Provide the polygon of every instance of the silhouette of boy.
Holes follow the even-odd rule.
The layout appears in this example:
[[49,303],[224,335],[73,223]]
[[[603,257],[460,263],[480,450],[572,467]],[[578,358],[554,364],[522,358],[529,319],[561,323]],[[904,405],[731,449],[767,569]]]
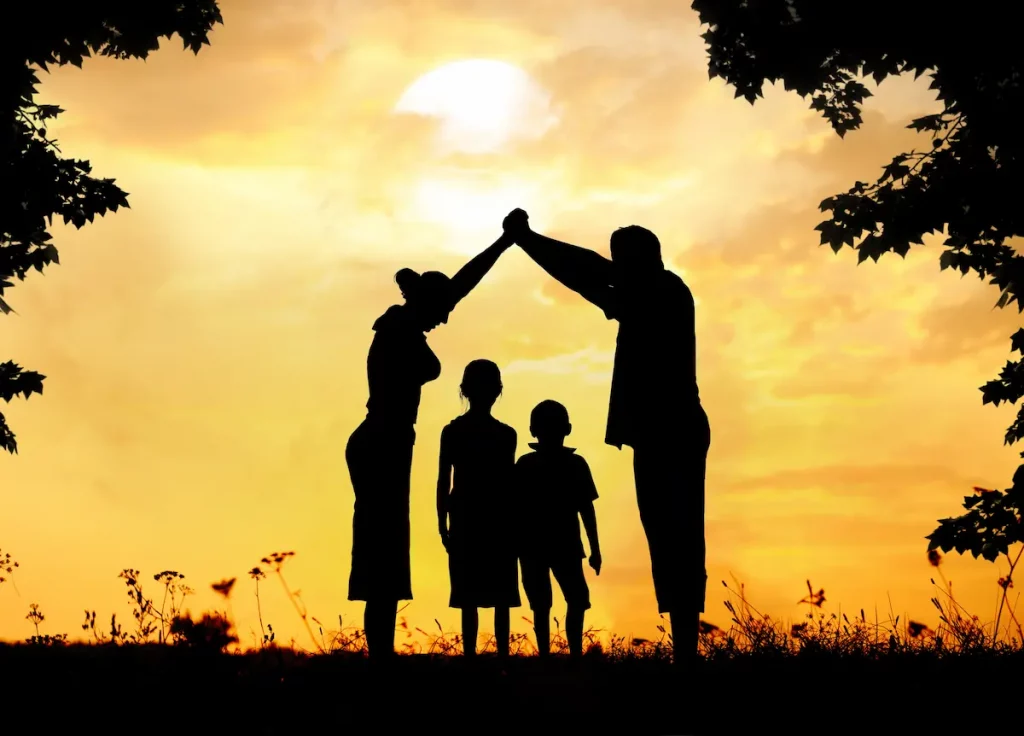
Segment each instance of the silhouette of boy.
[[515,475],[516,488],[526,502],[527,520],[523,527],[519,553],[524,590],[533,613],[539,653],[542,657],[550,654],[550,610],[552,606],[551,574],[553,574],[567,603],[566,630],[571,656],[582,655],[584,612],[592,606],[582,564],[585,554],[580,534],[580,518],[586,531],[591,550],[590,565],[599,575],[602,563],[593,501],[599,497],[586,460],[564,445],[564,439],[572,430],[566,408],[558,402],[546,399],[532,410],[530,432],[538,441],[529,445],[534,451],[520,457],[516,464]]

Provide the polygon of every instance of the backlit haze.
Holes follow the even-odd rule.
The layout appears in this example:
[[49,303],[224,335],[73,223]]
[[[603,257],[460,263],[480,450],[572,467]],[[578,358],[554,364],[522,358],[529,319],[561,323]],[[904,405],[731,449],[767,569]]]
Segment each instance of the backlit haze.
[[[841,141],[798,95],[771,88],[753,108],[708,72],[697,19],[684,2],[640,0],[569,3],[223,0],[224,23],[197,57],[174,38],[145,62],[96,59],[43,76],[40,99],[68,110],[51,129],[66,155],[87,159],[128,192],[131,207],[82,228],[53,227],[62,262],[4,295],[17,314],[3,318],[2,356],[46,375],[45,394],[2,407],[19,439],[20,456],[0,457],[0,546],[21,561],[12,586],[0,586],[0,638],[16,639],[34,633],[24,615],[37,602],[46,616],[41,632],[79,634],[83,608],[131,621],[118,571],[139,568],[154,593],[153,573],[176,569],[196,591],[192,611],[223,605],[208,584],[238,576],[232,604],[243,645],[259,627],[248,569],[272,551],[295,550],[284,572],[313,615],[330,626],[361,623],[362,605],[346,601],[353,498],[342,451],[366,409],[365,359],[374,319],[401,298],[392,276],[401,266],[452,272],[499,236],[502,216],[522,206],[538,231],[604,252],[614,228],[640,223],[660,235],[666,262],[688,282],[697,299],[698,377],[712,429],[707,486],[708,600],[704,619],[727,626],[722,581],[737,577],[759,611],[795,619],[808,580],[826,591],[825,611],[879,610],[937,625],[924,538],[942,517],[956,515],[972,486],[1006,487],[1019,457],[1001,441],[1013,409],[982,406],[979,387],[1006,361],[1017,310],[993,311],[997,289],[939,269],[937,245],[856,266],[856,254],[818,247],[819,201],[877,173],[893,154],[928,142],[905,128],[911,117],[938,110],[925,78],[887,81],[867,104],[864,127]],[[567,441],[589,460],[601,495],[596,504],[605,568],[597,579],[588,568],[593,604],[587,624],[626,635],[654,636],[659,622],[632,481],[631,452],[603,445],[615,325],[513,248],[429,340],[445,369],[423,392],[413,473],[413,601],[401,614],[422,628],[457,627],[459,612],[448,608],[448,564],[435,527],[434,489],[439,431],[464,409],[457,388],[467,361],[487,357],[501,365],[506,388],[494,414],[519,431],[520,452],[527,450],[529,410],[546,397],[566,404],[575,430]],[[990,620],[1005,567],[952,555],[942,565],[968,609]],[[263,616],[284,640],[310,645],[277,580],[262,583]]]

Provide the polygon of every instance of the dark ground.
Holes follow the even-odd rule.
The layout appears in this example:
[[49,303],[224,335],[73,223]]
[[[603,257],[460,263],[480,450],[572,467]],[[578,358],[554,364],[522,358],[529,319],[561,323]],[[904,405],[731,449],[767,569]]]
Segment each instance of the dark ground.
[[774,661],[763,657],[704,663],[688,678],[663,661],[614,661],[592,657],[575,665],[560,658],[545,664],[533,657],[512,659],[503,667],[491,656],[470,663],[458,658],[403,656],[383,668],[354,655],[333,655],[300,659],[283,650],[240,656],[213,655],[167,646],[72,646],[53,648],[0,644],[0,702],[5,708],[0,733],[54,733],[74,728],[76,733],[235,733],[258,734],[313,733],[508,733],[741,734],[785,731],[819,733],[947,733],[961,721],[973,730],[991,718],[1006,725],[1019,720],[1020,679],[1024,655],[976,655],[938,662],[933,658],[899,655],[877,661],[791,657]]

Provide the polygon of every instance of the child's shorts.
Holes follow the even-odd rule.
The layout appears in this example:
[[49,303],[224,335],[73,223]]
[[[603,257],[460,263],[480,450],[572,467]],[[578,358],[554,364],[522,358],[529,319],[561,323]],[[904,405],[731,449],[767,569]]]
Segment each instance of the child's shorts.
[[531,610],[548,610],[552,608],[553,598],[551,575],[553,574],[569,607],[586,610],[591,607],[589,592],[583,569],[583,558],[574,556],[566,558],[551,559],[535,555],[520,558],[523,585]]

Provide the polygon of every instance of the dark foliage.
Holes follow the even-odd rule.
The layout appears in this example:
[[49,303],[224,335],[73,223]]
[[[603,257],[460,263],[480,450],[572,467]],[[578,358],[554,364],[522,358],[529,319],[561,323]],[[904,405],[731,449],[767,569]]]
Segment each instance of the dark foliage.
[[187,616],[179,616],[172,621],[170,627],[170,635],[181,645],[209,652],[224,652],[230,645],[238,642],[230,622],[223,616],[206,613],[200,619],[195,620]]
[[[995,561],[1000,554],[1009,557],[1009,550],[1012,545],[1024,542],[1024,524],[1021,517],[1021,510],[1024,506],[1024,465],[1014,474],[1013,487],[1004,491],[975,488],[975,495],[964,497],[963,507],[969,511],[962,516],[940,520],[938,528],[929,536],[929,550],[941,549],[945,552],[955,549],[959,554],[971,553],[975,558],[982,557],[989,561]],[[1016,560],[1011,560],[1010,576],[1016,564]]]
[[[1024,110],[1024,54],[1018,41],[1015,6],[998,0],[984,0],[946,10],[926,0],[864,0],[855,4],[799,0],[695,0],[692,5],[708,28],[703,35],[709,49],[709,76],[722,78],[752,104],[762,95],[763,84],[776,82],[808,99],[841,137],[861,126],[861,104],[871,93],[860,80],[870,77],[878,83],[897,74],[927,75],[944,110],[915,120],[908,127],[929,135],[926,145],[894,157],[875,182],[855,182],[847,192],[828,197],[819,206],[829,217],[818,225],[822,242],[838,253],[846,245],[857,252],[859,263],[891,251],[902,256],[929,234],[945,235],[939,267],[974,274],[999,288],[998,307],[1014,303],[1023,312],[1024,260],[1011,243],[1024,234],[1021,115]],[[999,513],[994,506],[986,523],[999,525],[993,536],[980,530],[978,516],[994,496],[968,499],[981,505],[962,518],[944,520],[931,538],[931,548],[969,550],[990,560],[1009,543],[1021,540],[1021,487],[1019,470],[1012,490],[999,494]],[[984,404],[1016,403],[1024,394],[1024,369],[1019,359],[1008,361],[999,378],[981,386]],[[1007,446],[1024,437],[1024,406],[1004,436]],[[1024,329],[1012,335],[1012,351],[1024,351]]]
[[[48,265],[59,262],[59,253],[48,230],[56,217],[79,228],[95,218],[128,206],[127,194],[111,178],[94,178],[89,161],[63,158],[56,140],[49,139],[46,125],[64,111],[56,105],[38,104],[35,99],[39,83],[39,71],[67,64],[81,67],[84,59],[94,54],[122,59],[144,58],[159,47],[160,40],[178,34],[185,47],[198,54],[214,25],[223,21],[216,0],[92,0],[88,2],[50,3],[4,3],[0,13],[0,112],[4,118],[0,132],[0,152],[3,175],[0,190],[0,315],[14,311],[4,300],[4,292],[33,270],[41,273]],[[11,361],[0,364],[0,396],[5,400],[42,392],[43,374],[23,370]],[[17,453],[16,437],[0,413],[0,449]]]

